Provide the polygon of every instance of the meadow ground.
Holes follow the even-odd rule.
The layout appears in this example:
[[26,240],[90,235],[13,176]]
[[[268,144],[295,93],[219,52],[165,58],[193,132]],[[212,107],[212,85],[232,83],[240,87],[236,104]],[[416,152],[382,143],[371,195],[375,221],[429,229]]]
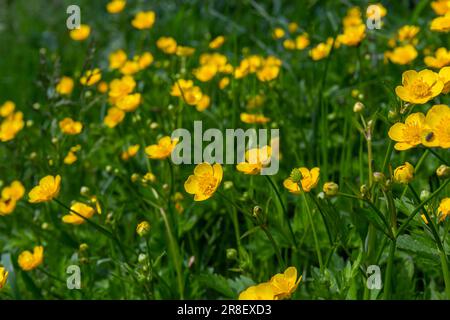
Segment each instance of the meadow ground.
[[[0,0],[0,299],[450,299],[449,241],[450,189],[450,113],[448,93],[450,89],[450,4],[447,0],[387,1],[244,1]],[[267,129],[272,143],[252,146],[236,142],[235,148],[226,149],[227,129],[240,129],[260,133]],[[193,137],[190,151],[187,136],[177,139],[172,134],[183,127]],[[219,159],[246,149],[244,159]],[[202,126],[203,139],[196,133],[194,120]],[[191,163],[179,162],[179,150]]]

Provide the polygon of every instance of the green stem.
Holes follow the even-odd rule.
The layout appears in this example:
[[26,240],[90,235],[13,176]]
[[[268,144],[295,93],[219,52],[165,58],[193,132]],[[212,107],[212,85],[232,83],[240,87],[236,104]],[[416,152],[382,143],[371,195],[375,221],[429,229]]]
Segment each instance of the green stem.
[[449,269],[445,252],[446,251],[440,250],[440,256],[442,269],[444,277],[445,287],[446,294],[448,299],[450,300],[450,278]]
[[315,227],[310,209],[306,195],[304,191],[302,191],[302,196],[305,203],[307,213],[308,217],[311,227],[313,235],[315,246],[315,248],[318,258],[320,269],[323,270],[323,261],[321,253],[317,235]]
[[184,284],[182,270],[182,263],[179,248],[177,243],[173,235],[167,215],[164,209],[160,208],[160,212],[164,222],[167,234],[169,240],[170,250],[174,261],[177,278],[178,286],[180,297],[180,299],[184,299]]
[[384,297],[382,297],[386,300],[391,299],[392,276],[393,270],[393,265],[396,247],[396,242],[394,239],[391,243],[389,253],[387,264],[387,267],[384,286]]
[[288,214],[288,213],[281,198],[281,196],[278,190],[278,189],[272,179],[272,178],[266,175],[267,176],[265,176],[274,191],[276,195],[285,217],[287,221],[288,226],[293,242],[295,248],[298,249],[298,243],[293,230]]

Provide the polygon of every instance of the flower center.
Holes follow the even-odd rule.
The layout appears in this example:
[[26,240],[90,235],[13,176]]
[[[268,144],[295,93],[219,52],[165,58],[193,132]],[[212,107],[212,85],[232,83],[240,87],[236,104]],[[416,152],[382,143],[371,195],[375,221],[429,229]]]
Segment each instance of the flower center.
[[205,196],[206,195],[210,195],[214,192],[216,184],[217,184],[217,180],[215,177],[211,176],[205,176],[203,177],[202,177],[199,183],[199,188]]
[[421,142],[421,126],[417,123],[411,123],[406,126],[403,132],[403,133],[405,140],[409,142],[414,145],[416,144],[420,144]]
[[425,97],[429,95],[430,95],[430,89],[429,85],[425,83],[422,79],[416,79],[412,84],[412,90],[417,97]]

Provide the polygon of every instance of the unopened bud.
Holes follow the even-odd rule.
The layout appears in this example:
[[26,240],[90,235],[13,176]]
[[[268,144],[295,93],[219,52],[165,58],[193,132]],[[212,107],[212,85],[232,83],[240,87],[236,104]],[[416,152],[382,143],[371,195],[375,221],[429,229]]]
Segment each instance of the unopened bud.
[[136,233],[141,237],[145,236],[150,230],[150,225],[147,221],[143,221],[139,223],[136,228]]
[[326,196],[331,197],[335,196],[338,194],[339,190],[339,185],[333,182],[326,182],[323,186],[323,192],[324,192]]
[[423,201],[427,200],[430,196],[431,195],[430,191],[426,190],[422,190],[420,194],[420,200]]
[[442,165],[436,170],[436,174],[439,178],[443,179],[446,179],[450,177],[450,167],[446,165]]
[[365,107],[364,104],[358,101],[358,102],[355,103],[353,107],[353,112],[358,113],[362,112],[363,111]]
[[228,248],[226,251],[226,255],[227,259],[231,260],[235,260],[237,257],[237,250],[233,248]]

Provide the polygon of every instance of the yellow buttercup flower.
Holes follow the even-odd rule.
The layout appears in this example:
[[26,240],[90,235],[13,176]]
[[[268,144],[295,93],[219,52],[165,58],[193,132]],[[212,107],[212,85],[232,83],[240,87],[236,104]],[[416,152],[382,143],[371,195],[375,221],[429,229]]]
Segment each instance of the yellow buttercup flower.
[[218,70],[216,66],[212,64],[205,64],[194,70],[193,69],[193,73],[197,79],[203,82],[207,82],[211,80],[217,73]]
[[20,200],[24,195],[25,193],[25,189],[23,185],[20,181],[16,180],[15,180],[8,186],[4,188],[3,189],[1,193],[1,198],[4,199],[12,199],[16,201]]
[[90,26],[83,24],[81,24],[79,28],[71,30],[70,33],[69,32],[71,38],[76,41],[82,41],[88,38],[91,32],[91,30]]
[[109,86],[109,90],[108,94],[110,104],[114,104],[118,102],[117,101],[131,93],[132,93],[135,88],[136,84],[136,83],[133,77],[129,76],[124,76],[120,79],[116,79],[112,80]]
[[223,172],[221,164],[216,164],[212,165],[208,163],[201,163],[196,166],[194,170],[194,174],[189,176],[184,185],[186,192],[194,195],[194,201],[203,201],[208,199],[214,194],[221,182],[223,176]]
[[107,11],[112,14],[116,14],[121,12],[125,8],[126,2],[125,0],[113,0],[107,4],[106,7]]
[[294,40],[290,39],[287,39],[283,41],[283,47],[288,50],[292,50],[296,49],[296,45]]
[[123,111],[127,112],[131,112],[136,110],[141,103],[141,94],[139,93],[133,93],[135,94],[130,94],[120,99],[116,102],[116,107]]
[[176,81],[172,86],[170,94],[172,96],[181,97],[184,93],[184,92],[193,87],[193,82],[192,80],[188,80],[180,79]]
[[219,36],[215,38],[209,43],[209,48],[212,49],[217,49],[221,47],[223,45],[225,41],[225,37],[223,36]]
[[15,199],[11,198],[3,199],[2,197],[0,200],[0,216],[4,216],[9,215],[15,210],[17,202]]
[[35,247],[34,248],[33,253],[29,251],[25,251],[20,254],[18,259],[18,263],[22,270],[26,271],[30,271],[37,268],[38,266],[42,264],[44,256],[44,250],[43,246],[37,246]]
[[11,113],[8,117],[7,116],[4,120],[0,125],[0,141],[6,142],[11,140],[15,138],[15,136],[24,128],[23,113],[21,112]]
[[225,89],[230,83],[230,79],[229,77],[225,77],[223,78],[219,81],[218,85],[221,90]]
[[270,118],[266,117],[262,115],[253,114],[245,113],[241,113],[240,118],[242,122],[249,124],[264,124],[270,121]]
[[269,282],[273,289],[275,298],[280,300],[290,298],[291,296],[296,290],[302,278],[301,276],[297,279],[297,269],[294,267],[288,267],[284,273],[280,273],[273,276]]
[[301,276],[297,279],[297,269],[294,267],[288,267],[284,272],[275,275],[267,282],[262,283],[255,286],[251,286],[239,294],[239,300],[276,300],[289,299],[296,290],[302,278]]
[[108,92],[109,86],[107,82],[103,81],[102,81],[98,84],[97,89],[100,93],[104,93]]
[[164,159],[170,156],[175,147],[178,142],[178,140],[172,140],[169,136],[165,136],[158,140],[158,144],[148,146],[145,148],[145,152],[147,156],[151,159],[160,159],[158,160]]
[[443,47],[438,49],[437,49],[434,56],[426,56],[424,59],[425,64],[429,67],[439,69],[446,66],[450,64],[450,51]]
[[290,22],[288,25],[288,30],[290,33],[294,33],[298,30],[299,26],[296,22]]
[[444,16],[433,19],[431,23],[430,28],[432,31],[443,32],[445,33],[450,31],[450,12],[447,12]]
[[248,288],[242,292],[240,294],[238,299],[241,300],[276,300],[273,288],[271,284],[266,282],[267,283],[262,283]]
[[362,15],[359,7],[352,7],[347,11],[347,15],[344,17],[342,22],[344,29],[350,27],[358,26],[363,24],[362,17]]
[[0,266],[0,289],[2,289],[5,285],[7,281],[8,277],[8,272],[5,268]]
[[79,202],[75,202],[70,208],[72,210],[79,214],[79,215],[75,214],[74,212],[70,211],[69,214],[63,216],[62,219],[63,222],[69,224],[73,224],[77,225],[82,224],[86,222],[86,219],[90,219],[96,213],[95,209],[83,203]]
[[278,27],[274,29],[272,35],[274,39],[279,39],[284,37],[285,33],[285,31],[283,29]]
[[56,87],[56,91],[61,95],[70,95],[72,91],[74,86],[74,82],[72,78],[65,76],[61,78]]
[[385,57],[395,64],[404,65],[411,63],[417,57],[418,53],[416,49],[411,44],[407,44],[407,45],[394,48],[394,50],[385,53]]
[[140,71],[141,69],[138,61],[134,60],[127,60],[120,69],[120,72],[124,75],[132,75]]
[[267,58],[262,60],[262,62],[261,66],[256,72],[257,77],[260,81],[265,82],[270,81],[278,77],[278,76],[282,62],[281,60],[277,58],[272,56],[268,56]]
[[307,33],[303,33],[295,38],[295,43],[297,51],[298,50],[302,50],[309,46],[310,43],[309,36]]
[[[370,19],[374,19],[380,17],[380,18],[385,17],[387,13],[387,9],[380,3],[378,3],[368,6],[368,7],[366,11],[366,17]],[[371,6],[375,6],[379,9],[378,10],[375,8]]]
[[82,132],[83,126],[81,122],[75,121],[72,119],[67,117],[60,121],[59,124],[60,130],[64,133],[70,135],[76,135]]
[[402,75],[402,86],[397,86],[395,90],[396,94],[404,101],[416,104],[423,104],[440,94],[445,85],[439,76],[439,75],[432,71],[427,69],[418,72],[411,70],[405,71]]
[[420,27],[411,25],[405,25],[398,30],[397,36],[399,41],[410,41],[414,39],[420,31]]
[[439,76],[440,80],[444,83],[444,88],[443,86],[442,93],[444,94],[448,94],[446,93],[450,92],[450,67],[443,67],[439,72]]
[[162,51],[167,54],[175,54],[177,49],[177,43],[175,39],[171,37],[161,37],[157,40],[156,44],[158,48]]
[[[291,174],[291,176],[284,180],[283,184],[286,189],[290,192],[294,194],[298,194],[302,193],[302,191],[306,192],[310,192],[314,188],[317,186],[319,180],[320,174],[320,168],[315,167],[310,170],[304,167],[292,170],[299,173],[298,177]],[[301,184],[301,189],[299,185],[299,184]]]
[[312,59],[312,60],[317,61],[321,60],[327,57],[330,53],[332,48],[332,44],[331,43],[327,41],[326,43],[320,43],[313,48],[309,51],[309,54]]
[[139,223],[136,228],[136,233],[141,237],[145,236],[149,232],[151,227],[148,221],[143,221]]
[[121,158],[122,160],[127,161],[131,158],[135,156],[139,150],[140,148],[141,147],[137,144],[138,145],[133,145],[129,147],[123,153],[122,151]]
[[344,33],[338,36],[337,40],[341,43],[347,46],[355,46],[359,45],[361,41],[365,38],[365,32],[366,26],[363,24],[355,26],[351,27],[348,27],[344,29]]
[[7,117],[13,113],[15,109],[15,103],[11,101],[7,101],[2,105],[0,107],[0,116],[3,117]]
[[87,70],[84,75],[80,78],[80,82],[82,85],[89,86],[96,84],[97,82],[101,80],[102,75],[100,69],[96,68],[92,70]]
[[127,60],[127,54],[122,50],[120,49],[113,52],[109,55],[109,68],[112,69],[112,70],[121,68]]
[[422,140],[422,136],[425,128],[425,115],[421,113],[413,113],[406,118],[405,123],[398,122],[393,125],[389,130],[388,135],[392,140],[398,142],[393,146],[397,150],[407,150],[421,144]]
[[142,70],[149,66],[153,63],[154,59],[153,55],[149,52],[144,52],[143,54],[137,57],[137,60],[140,70]]
[[182,97],[187,104],[194,106],[198,104],[201,100],[203,96],[203,94],[199,86],[194,86],[190,88],[189,88],[184,91],[181,92],[183,92]]
[[57,197],[60,191],[61,175],[53,176],[48,175],[40,180],[38,185],[31,190],[28,195],[30,203],[34,203],[47,202]]
[[76,162],[78,158],[77,157],[74,151],[69,151],[67,155],[65,156],[64,161],[63,159],[64,164],[70,165]]
[[272,151],[270,146],[265,146],[261,148],[254,148],[246,151],[245,156],[245,162],[239,163],[236,167],[237,170],[244,173],[244,174],[253,175],[259,174],[263,168],[269,165],[271,159]]
[[414,168],[409,162],[405,162],[405,164],[398,167],[394,170],[394,180],[396,183],[407,184],[411,182],[413,180],[414,176],[415,169]]
[[425,122],[429,130],[422,134],[422,137],[426,137],[422,140],[422,144],[428,147],[434,147],[439,146],[442,148],[446,149],[450,148],[450,107],[446,105],[440,104],[432,107],[427,113],[425,118]]
[[113,128],[123,121],[125,117],[125,112],[120,109],[116,107],[112,107],[108,109],[107,114],[104,119],[104,124],[110,128]]
[[145,29],[149,29],[153,26],[156,17],[155,12],[151,11],[147,11],[147,12],[142,11],[137,13],[135,17],[132,21],[132,26],[136,28],[141,30]]
[[448,216],[450,216],[450,198],[445,198],[441,200],[438,210],[439,219],[439,223],[440,222],[444,221],[447,217]]
[[207,109],[210,105],[210,98],[208,95],[204,94],[203,93],[201,97],[199,100],[196,104],[195,106],[197,111],[201,112]]
[[25,191],[24,187],[20,181],[14,181],[9,185],[2,189],[0,196],[0,216],[9,215],[15,210],[17,201],[19,201],[24,195]]
[[432,9],[434,10],[437,15],[444,15],[450,11],[450,4],[448,0],[439,0],[435,1],[432,1],[431,4]]

